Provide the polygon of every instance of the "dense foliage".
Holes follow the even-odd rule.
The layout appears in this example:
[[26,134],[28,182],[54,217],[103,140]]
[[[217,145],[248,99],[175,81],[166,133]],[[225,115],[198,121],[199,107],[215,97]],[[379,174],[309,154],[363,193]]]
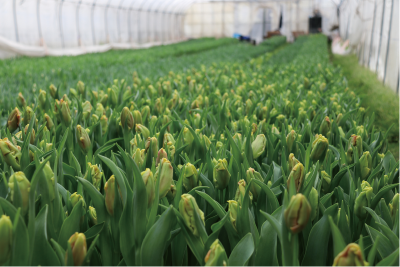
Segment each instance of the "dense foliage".
[[[92,91],[82,81],[63,95],[54,84],[36,93],[33,101],[27,101],[25,92],[17,97],[17,107],[9,111],[7,124],[1,128],[0,233],[0,264],[9,265],[337,265],[398,265],[399,255],[399,164],[387,149],[387,132],[378,132],[374,126],[374,114],[369,116],[360,105],[360,98],[349,89],[340,70],[329,63],[325,36],[301,37],[294,43],[247,61],[231,61],[172,71],[156,80],[134,71],[131,81],[115,79],[109,88],[99,85]],[[282,43],[282,38],[275,38],[261,46],[272,50]]]

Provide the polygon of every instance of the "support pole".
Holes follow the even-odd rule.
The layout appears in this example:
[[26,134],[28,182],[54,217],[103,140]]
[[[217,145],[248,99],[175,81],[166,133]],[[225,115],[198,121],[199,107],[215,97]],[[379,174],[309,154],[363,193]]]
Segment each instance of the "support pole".
[[387,51],[386,50],[385,66],[384,70],[383,85],[385,82],[387,70],[387,65],[389,53],[390,46],[391,32],[392,24],[393,12],[394,0],[392,0],[391,10],[390,14],[390,18],[388,34]]
[[62,48],[65,48],[64,38],[63,34],[62,23],[62,9],[63,1],[65,0],[61,0],[59,4],[59,23],[60,35],[62,44]]
[[42,32],[40,18],[40,0],[37,0],[37,4],[36,9],[37,17],[38,31],[39,37],[41,44],[43,39]]
[[13,8],[14,24],[15,32],[16,42],[19,42],[18,25],[17,21],[16,6],[16,0],[13,0]]
[[377,6],[376,1],[378,0],[375,0],[374,5],[374,9],[373,22],[371,34],[369,54],[368,63],[368,67],[370,67],[370,60],[372,51],[373,37],[375,28],[376,12],[376,8]]
[[381,26],[379,42],[378,49],[376,64],[376,74],[378,71],[379,59],[381,47],[381,43],[383,28],[384,23],[383,19],[384,21],[385,8],[386,4],[386,0],[384,0],[382,8],[382,9]]
[[91,23],[92,37],[93,45],[96,45],[96,41],[94,27],[94,21],[93,17],[94,9],[96,4],[95,1],[97,0],[94,0],[92,5],[91,14]]
[[80,31],[79,14],[79,9],[82,1],[80,0],[77,5],[76,12],[76,21],[77,29],[78,41],[77,39],[78,43],[78,46],[81,46],[81,35]]

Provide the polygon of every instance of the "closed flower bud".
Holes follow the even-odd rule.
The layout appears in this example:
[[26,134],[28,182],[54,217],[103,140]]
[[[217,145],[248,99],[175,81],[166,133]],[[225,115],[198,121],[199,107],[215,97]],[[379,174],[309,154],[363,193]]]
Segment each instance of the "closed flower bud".
[[167,153],[162,147],[158,152],[158,154],[156,160],[156,166],[158,166],[158,163],[159,165],[161,159],[164,158],[168,159],[167,154]]
[[[80,266],[82,265],[86,255],[87,251],[87,246],[85,234],[76,232],[72,235],[68,241],[68,246],[72,247],[71,248],[73,261],[74,262],[74,266]],[[67,249],[65,257],[65,262],[67,266],[68,258],[68,251]]]
[[57,90],[57,89],[52,83],[49,87],[50,94],[54,100],[56,98]]
[[349,149],[351,148],[351,145],[355,148],[357,149],[358,155],[360,158],[363,152],[363,147],[362,140],[361,136],[357,135],[352,135],[349,140],[348,150]]
[[88,119],[89,119],[91,113],[92,107],[89,101],[87,101],[82,104],[83,111],[82,115],[83,113],[83,118],[87,120]]
[[71,123],[72,119],[71,117],[71,113],[67,102],[62,100],[60,102],[61,107],[60,108],[61,116],[61,120],[66,127],[69,127]]
[[133,159],[137,165],[140,171],[141,170],[144,168],[145,153],[145,151],[143,148],[142,150],[138,148],[137,148],[132,157],[133,157]]
[[155,197],[155,183],[154,179],[153,174],[149,168],[148,167],[145,171],[141,172],[141,175],[146,188],[148,205],[146,206],[149,207],[152,205]]
[[112,107],[115,107],[118,103],[118,97],[114,89],[109,87],[107,92],[109,97],[109,102]]
[[397,213],[399,210],[399,193],[396,193],[394,197],[393,198],[391,203],[389,203],[390,213],[392,220],[394,221],[396,217]]
[[105,110],[102,104],[101,103],[97,103],[96,106],[95,114],[100,118],[101,116],[105,115]]
[[183,131],[183,137],[184,145],[186,145],[188,146],[184,149],[188,152],[192,151],[191,150],[194,139],[193,135],[187,127],[185,127]]
[[150,112],[150,107],[146,105],[147,106],[143,106],[141,110],[142,117],[145,121],[148,117],[149,119],[151,115]]
[[[246,187],[246,183],[244,179],[242,179],[238,182],[238,186],[236,191],[234,200],[238,202],[239,206],[241,206],[243,202],[243,199],[245,195]],[[252,194],[249,190],[249,196],[251,202],[253,198],[253,196]]]
[[79,93],[83,95],[84,94],[85,86],[83,82],[82,81],[78,81],[77,85],[77,89]]
[[48,188],[49,200],[52,201],[55,199],[55,191],[54,184],[55,186],[54,174],[53,170],[52,170],[49,162],[47,162],[43,169],[43,171],[47,185]]
[[173,182],[173,168],[170,162],[166,158],[162,158],[159,165],[157,168],[156,173],[155,175],[156,179],[160,179],[159,186],[159,199],[161,199],[166,196],[170,189],[171,189],[171,185]]
[[4,161],[16,171],[18,171],[21,169],[20,164],[20,162],[22,154],[20,150],[6,138],[2,139],[0,139],[0,148]]
[[149,127],[150,129],[154,129],[155,126],[158,120],[157,116],[151,116],[150,119],[149,123]]
[[371,171],[372,165],[372,158],[368,150],[365,152],[364,152],[360,159],[361,178],[362,180],[366,180],[368,177]]
[[192,163],[187,163],[185,166],[185,173],[183,179],[183,184],[185,188],[188,192],[198,185],[198,174],[197,170],[194,165],[190,164]]
[[150,135],[150,132],[148,128],[141,124],[137,123],[135,129],[137,133],[142,134],[143,138],[144,139],[148,139]]
[[168,191],[166,196],[170,204],[172,202],[176,195],[176,193],[177,189],[175,184],[173,183],[175,182],[173,182],[170,187],[170,190]]
[[310,220],[313,221],[315,218],[316,217],[319,206],[318,205],[319,199],[318,192],[313,186],[311,190],[311,191],[308,198],[309,198],[309,201],[311,208]]
[[214,159],[213,162],[214,167],[213,168],[213,178],[214,184],[216,189],[222,190],[226,188],[228,186],[230,178],[230,174],[228,170],[228,163],[226,159],[219,159],[218,161]]
[[[249,168],[246,172],[246,179],[248,184],[250,184],[251,180],[254,179],[258,180],[262,182],[263,182],[263,179],[260,173],[259,173],[252,168]],[[261,191],[261,187],[258,185],[254,183],[253,182],[250,186],[250,190],[253,195],[254,200],[257,201],[259,195]]]
[[158,153],[158,142],[156,138],[154,137],[148,137],[145,144],[145,152],[148,153],[149,153],[149,148],[150,150],[153,158],[156,158]]
[[133,116],[129,109],[126,107],[124,107],[121,113],[121,115],[120,119],[122,128],[130,130],[134,129],[133,128],[135,123],[134,120]]
[[203,224],[205,224],[204,219],[204,214],[199,208],[194,197],[192,195],[188,194],[183,194],[179,203],[179,211],[182,216],[187,227],[190,229],[194,236],[199,236],[198,228],[197,227],[195,217],[194,217],[196,212]]
[[329,144],[329,142],[327,138],[326,138],[322,135],[316,135],[316,137],[312,144],[312,148],[310,158],[315,162],[319,160],[321,160],[322,161],[325,157]]
[[172,158],[174,158],[175,152],[175,147],[172,142],[168,142],[167,144],[167,148],[169,156]]
[[311,207],[306,197],[301,194],[297,194],[292,197],[288,206],[284,212],[284,217],[286,225],[291,231],[294,234],[301,232],[306,226],[309,220],[311,212]]
[[95,208],[91,206],[89,206],[89,216],[91,221],[95,226],[97,223],[97,214]]
[[279,135],[280,133],[278,129],[276,129],[278,128],[274,126],[276,125],[272,125],[271,131],[274,135],[275,134]]
[[17,104],[20,106],[18,107],[25,108],[27,106],[26,101],[21,92],[19,92],[17,99]]
[[346,155],[346,161],[348,165],[352,164],[353,162],[353,150],[351,147],[347,149],[349,150],[345,153]]
[[236,223],[237,221],[238,210],[239,206],[237,201],[232,200],[228,200],[229,205],[229,209],[228,209],[230,220],[235,230],[237,231]]
[[18,108],[13,109],[9,115],[7,122],[7,127],[10,132],[11,133],[12,133],[20,126],[21,120],[21,114]]
[[171,142],[174,146],[175,142],[175,141],[172,135],[173,134],[167,133],[165,133],[164,136],[163,143],[164,147],[166,146],[168,142]]
[[30,123],[31,119],[34,114],[34,112],[31,107],[27,106],[25,109],[23,116],[24,116],[23,119],[23,125],[26,125]]
[[82,200],[82,206],[85,207],[85,202],[82,196],[76,192],[70,195],[70,197],[69,201],[70,201],[72,208],[75,207],[76,203],[77,205],[79,201]]
[[39,107],[42,107],[40,108],[45,109],[46,99],[46,92],[44,90],[40,89],[39,91],[38,102]]
[[351,243],[347,245],[345,249],[336,256],[334,260],[333,266],[368,266],[368,263],[364,261],[362,252],[358,244],[354,243]]
[[338,127],[339,132],[340,136],[340,137],[345,138],[345,134],[342,128],[343,127]]
[[77,125],[76,132],[77,136],[77,140],[79,145],[82,150],[83,153],[86,154],[89,152],[91,145],[91,141],[89,136],[87,132],[84,128],[79,125]]
[[134,123],[137,124],[142,124],[142,117],[140,111],[136,110],[134,110],[133,113]]
[[289,156],[289,161],[288,159],[289,165],[289,170],[291,171],[296,164],[301,163],[295,158],[293,153],[292,152]]
[[205,257],[205,266],[227,266],[228,260],[226,253],[222,245],[217,238],[212,244],[209,251],[208,252]]
[[[30,144],[33,144],[35,140],[35,130],[33,128],[31,129],[30,142],[29,140]],[[27,136],[28,133],[27,133],[29,126],[29,124],[27,124],[24,129],[25,136]]]
[[93,185],[94,185],[97,190],[100,190],[101,179],[103,174],[103,172],[101,172],[99,168],[96,164],[91,164],[89,161],[88,163],[89,169],[91,173],[91,177]]
[[105,205],[108,212],[111,216],[114,214],[115,196],[115,185],[116,187],[115,177],[116,176],[112,175],[105,184],[104,190],[105,194]]
[[100,97],[99,102],[104,106],[106,106],[108,101],[108,94],[102,94]]
[[19,184],[18,185],[19,190],[21,194],[22,204],[21,211],[22,215],[25,215],[28,210],[29,204],[29,194],[31,185],[29,181],[23,172],[19,171],[20,172],[15,172],[9,179],[8,185],[10,189],[10,198],[12,203],[14,201],[15,187],[15,183]]
[[45,113],[44,116],[47,129],[52,132],[56,129],[54,129],[54,125],[53,121],[47,113]]
[[325,171],[321,171],[322,185],[322,190],[326,193],[328,193],[330,188],[331,180],[331,176],[327,173]]
[[108,119],[104,114],[100,119],[100,123],[102,131],[102,135],[105,135],[107,133],[108,127]]
[[343,114],[341,113],[339,113],[336,119],[336,124],[339,125],[340,125],[341,121],[343,117]]
[[364,208],[364,207],[368,207],[368,201],[366,192],[361,192],[358,196],[355,201],[354,212],[357,217],[362,220],[363,219],[365,219],[367,215],[367,211]]
[[365,192],[366,194],[367,199],[368,203],[369,204],[372,199],[374,194],[373,193],[373,189],[367,181],[362,181],[361,186],[362,192]]
[[329,117],[326,116],[323,120],[320,126],[320,133],[324,136],[328,136],[329,131],[330,133],[331,127],[331,123]]
[[296,136],[296,132],[293,130],[292,129],[288,135],[287,135],[286,139],[287,149],[289,153],[292,151],[293,147],[294,143],[295,145]]
[[256,159],[262,155],[265,150],[267,141],[265,135],[263,134],[261,134],[256,137],[256,138],[252,143],[251,145],[253,153],[253,159]]
[[287,188],[290,188],[290,184],[292,179],[293,179],[295,184],[297,194],[299,192],[302,186],[305,174],[304,171],[304,167],[302,163],[297,163],[293,168],[291,171],[287,180]]
[[4,265],[10,258],[12,249],[13,237],[13,226],[9,216],[3,215],[0,218],[0,265]]

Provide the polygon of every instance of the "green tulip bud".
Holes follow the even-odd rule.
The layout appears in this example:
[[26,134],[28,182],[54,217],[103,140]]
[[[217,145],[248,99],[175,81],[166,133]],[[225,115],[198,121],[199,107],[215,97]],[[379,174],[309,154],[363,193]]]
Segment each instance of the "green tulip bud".
[[169,141],[170,142],[174,145],[175,143],[175,141],[172,135],[173,134],[168,133],[164,134],[163,144],[164,146],[165,147]]
[[228,260],[226,253],[222,245],[217,238],[212,244],[209,251],[208,252],[205,257],[205,266],[227,266]]
[[99,102],[104,106],[106,106],[108,101],[108,94],[102,94],[100,97]]
[[112,217],[114,213],[115,199],[115,185],[116,187],[115,177],[116,176],[112,175],[105,184],[104,190],[105,194],[105,205],[108,212]]
[[293,144],[295,143],[296,137],[296,132],[293,130],[292,129],[288,135],[287,134],[286,140],[287,148],[289,153],[291,152],[293,148]]
[[176,195],[177,189],[175,184],[173,183],[175,182],[173,182],[170,187],[170,189],[167,194],[166,196],[170,204],[172,202]]
[[353,162],[353,150],[351,147],[347,149],[349,150],[345,153],[346,155],[346,161],[348,165],[352,164]]
[[149,127],[150,129],[154,129],[155,126],[158,120],[157,116],[151,116],[150,119],[149,123]]
[[158,153],[158,142],[156,138],[154,137],[148,137],[145,144],[145,152],[148,153],[150,148],[150,150],[153,158],[156,158]]
[[293,168],[291,171],[287,180],[287,188],[290,188],[290,184],[292,179],[293,179],[295,184],[297,194],[299,192],[302,186],[305,174],[304,173],[304,167],[302,163],[297,163]]
[[358,244],[354,243],[351,243],[347,245],[345,249],[336,256],[334,260],[333,266],[368,266],[368,263],[364,261],[362,252]]
[[368,202],[368,205],[372,199],[373,195],[373,189],[370,184],[366,181],[362,181],[361,186],[362,192],[365,192],[366,193],[366,197]]
[[[243,202],[243,199],[245,195],[246,187],[246,183],[244,179],[242,179],[238,182],[238,186],[236,191],[234,200],[238,202],[239,206],[241,206]],[[253,196],[252,194],[249,190],[249,196],[251,202],[253,198]]]
[[184,221],[188,228],[190,229],[194,236],[199,236],[198,228],[197,227],[195,217],[194,217],[196,212],[203,224],[205,224],[204,219],[204,214],[199,208],[195,199],[192,195],[188,194],[183,194],[179,203],[179,209],[180,213],[184,219]]
[[53,121],[47,113],[44,114],[44,115],[46,126],[49,131],[54,132],[55,130]]
[[356,135],[352,135],[349,140],[348,150],[349,149],[351,148],[351,145],[356,148],[357,148],[357,150],[359,157],[363,154],[362,141],[362,140],[361,136]]
[[325,193],[329,193],[328,192],[330,188],[331,180],[331,176],[327,173],[324,171],[321,172],[322,180],[322,189]]
[[89,206],[89,216],[91,221],[95,226],[97,223],[97,214],[95,208],[91,206]]
[[76,90],[74,88],[70,88],[69,92],[70,96],[74,96],[74,97],[78,98],[78,94]]
[[120,116],[121,124],[122,128],[127,128],[128,130],[132,130],[134,126],[134,119],[132,114],[128,108],[126,107],[124,107],[121,113],[121,118]]
[[44,90],[40,89],[39,91],[38,102],[39,107],[42,107],[40,108],[45,109],[46,99],[46,92]]
[[329,144],[329,142],[327,138],[326,138],[322,135],[316,135],[316,139],[314,140],[312,144],[312,148],[310,158],[315,162],[319,160],[321,160],[322,161],[325,157]]
[[81,81],[78,81],[77,86],[78,92],[83,95],[84,93],[85,88],[85,84]]
[[55,186],[54,174],[53,170],[52,170],[49,162],[47,162],[44,167],[43,170],[44,175],[46,180],[49,192],[49,197],[50,201],[53,201],[55,198],[55,193],[54,184]]
[[342,138],[345,138],[345,134],[342,128],[343,127],[338,127],[339,133]]
[[61,109],[60,107],[61,115],[61,119],[65,126],[68,127],[70,126],[72,119],[70,110],[67,102],[63,100],[60,101]]
[[308,198],[309,198],[309,201],[311,208],[310,220],[313,221],[315,218],[317,214],[318,208],[319,208],[318,205],[319,199],[318,192],[313,186],[311,190],[311,191]]
[[363,208],[368,206],[368,201],[366,192],[361,192],[358,196],[355,201],[354,212],[357,217],[362,220],[366,218],[367,214],[367,211]]
[[103,174],[104,173],[100,171],[99,167],[95,164],[92,165],[89,161],[88,163],[89,169],[91,173],[91,177],[93,185],[94,185],[97,190],[100,190],[101,179]]
[[279,135],[280,133],[278,129],[276,129],[278,128],[274,126],[276,125],[272,125],[271,131],[274,135],[275,134]]
[[[29,144],[34,144],[35,138],[35,131],[32,127],[31,132],[31,134],[29,142],[31,143]],[[29,124],[27,124],[24,129],[25,136],[29,133],[27,133],[29,126]]]
[[102,104],[101,103],[97,103],[96,106],[95,114],[99,117],[101,117],[101,116],[105,115],[105,110]]
[[133,111],[133,116],[135,124],[142,124],[142,117],[140,111],[136,110]]
[[228,170],[228,164],[226,159],[219,159],[218,161],[214,159],[213,162],[214,167],[213,168],[213,178],[214,184],[216,189],[222,190],[226,188],[228,186],[230,178],[230,174]]
[[[249,168],[246,172],[246,179],[248,184],[250,184],[251,180],[254,179],[259,180],[259,181],[263,182],[263,179],[260,173],[259,173],[252,168]],[[253,198],[256,202],[261,191],[261,187],[258,185],[254,183],[253,182],[250,186],[250,190],[253,195]]]
[[115,107],[118,103],[118,97],[114,89],[112,88],[108,88],[107,92],[109,97],[109,102],[112,107]]
[[297,194],[292,197],[289,204],[284,212],[284,217],[287,228],[289,228],[294,235],[302,231],[306,226],[309,220],[311,212],[311,207],[306,197],[301,194]]
[[[75,232],[70,238],[68,241],[68,246],[72,247],[71,248],[73,261],[74,262],[74,266],[80,266],[82,265],[86,255],[87,251],[87,246],[85,234],[81,233]],[[68,251],[67,249],[65,256],[65,263],[67,266],[68,258]]]
[[158,152],[158,154],[156,160],[156,166],[158,166],[158,163],[159,165],[161,159],[164,158],[168,159],[167,153],[162,147]]
[[12,203],[14,201],[14,197],[15,191],[14,193],[15,183],[19,184],[18,185],[18,187],[21,194],[22,204],[21,210],[21,214],[24,216],[28,210],[29,204],[29,194],[31,185],[29,181],[23,172],[19,171],[20,172],[15,172],[9,179],[8,185],[10,189],[10,198]]
[[54,100],[56,97],[57,89],[52,83],[49,87],[50,94]]
[[[30,123],[31,119],[34,114],[34,112],[31,107],[28,106],[25,108],[23,120],[23,124],[26,125]],[[10,132],[12,132],[11,130]]]
[[238,211],[239,205],[238,207],[238,202],[233,200],[228,200],[229,206],[228,210],[229,214],[230,220],[235,230],[237,231],[236,223],[237,219]]
[[252,143],[251,145],[253,153],[253,159],[256,159],[262,155],[266,147],[267,140],[264,134],[261,134],[256,137],[256,138]]
[[167,145],[168,154],[169,154],[171,158],[174,158],[175,151],[175,147],[172,142],[168,142]]
[[1,150],[4,161],[15,170],[18,171],[21,169],[20,164],[22,154],[20,150],[9,141],[8,138],[3,138],[5,139],[0,139],[0,150]]
[[389,203],[390,213],[392,220],[394,221],[398,211],[399,211],[399,193],[396,193],[393,198],[391,203]]
[[76,203],[77,205],[79,201],[82,200],[82,204],[84,208],[85,206],[85,202],[82,196],[76,192],[70,195],[70,197],[69,201],[70,201],[72,207],[75,207]]
[[143,139],[148,139],[150,135],[150,132],[148,128],[141,124],[137,123],[135,128],[136,132],[143,135]]
[[102,131],[102,135],[105,135],[107,133],[108,127],[108,119],[104,114],[100,119],[100,123]]
[[191,151],[194,138],[192,134],[188,128],[186,126],[183,131],[183,139],[184,145],[186,145],[188,146],[184,149],[189,153]]
[[371,171],[372,165],[372,158],[368,150],[365,152],[364,152],[360,159],[361,177],[362,180],[366,180],[368,177]]
[[21,118],[21,114],[18,108],[14,108],[16,109],[12,110],[8,117],[7,124],[8,130],[12,133],[20,126]]
[[301,163],[295,158],[293,153],[292,152],[289,156],[288,163],[289,161],[289,170],[291,171],[296,164]]
[[171,162],[166,159],[167,158],[162,158],[159,165],[158,165],[155,176],[156,176],[156,179],[160,179],[159,186],[159,199],[161,199],[167,195],[167,194],[171,188],[171,184],[173,184],[173,168]]
[[185,173],[183,179],[183,184],[185,188],[188,192],[192,189],[198,185],[198,174],[197,170],[194,165],[190,164],[192,163],[187,163],[185,166]]
[[146,188],[148,205],[146,206],[149,207],[152,205],[155,197],[155,183],[154,179],[153,174],[149,168],[148,167],[145,171],[141,172],[141,175]]
[[26,101],[21,92],[19,92],[17,99],[17,101],[16,101],[19,106],[19,107],[24,108],[27,106]]
[[145,121],[148,117],[149,119],[151,115],[150,112],[150,107],[146,105],[147,106],[143,106],[141,111],[142,117]]
[[88,119],[89,119],[91,113],[92,107],[89,101],[85,101],[82,105],[83,110],[82,115],[83,113],[83,118],[87,120]]
[[145,152],[145,150],[143,149],[137,148],[132,157],[135,162],[140,170],[144,168]]
[[91,141],[89,136],[87,132],[84,128],[79,125],[77,125],[76,132],[78,143],[83,153],[86,154],[88,153],[91,147]]
[[331,124],[330,120],[328,116],[326,116],[323,120],[320,126],[320,133],[324,136],[328,136],[329,133],[331,129]]
[[10,258],[12,249],[13,237],[13,226],[9,216],[3,215],[0,218],[0,265],[4,265]]

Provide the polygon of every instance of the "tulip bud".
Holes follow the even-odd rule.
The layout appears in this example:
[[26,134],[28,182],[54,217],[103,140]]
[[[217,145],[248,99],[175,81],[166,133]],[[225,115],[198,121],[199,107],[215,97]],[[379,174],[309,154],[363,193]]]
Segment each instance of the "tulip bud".
[[106,106],[108,101],[108,94],[104,94],[100,96],[99,103],[100,103],[104,106]]
[[137,124],[142,124],[142,116],[140,112],[141,111],[135,110],[133,112],[134,123]]
[[343,127],[338,127],[339,132],[340,136],[340,137],[345,138],[345,134],[342,128]]
[[91,145],[91,141],[89,136],[87,132],[84,128],[79,125],[77,125],[76,131],[78,142],[79,145],[82,150],[83,153],[86,154],[89,152]]
[[[251,180],[254,179],[258,180],[262,182],[263,182],[263,179],[260,173],[259,173],[252,168],[249,168],[246,172],[246,179],[248,184],[250,184]],[[253,195],[254,200],[257,201],[259,195],[261,191],[261,187],[258,185],[254,183],[252,183],[250,189],[250,190]]]
[[83,95],[84,93],[85,88],[85,84],[81,81],[78,81],[77,85],[77,89],[79,93]]
[[235,230],[237,230],[236,224],[238,212],[239,205],[238,207],[238,202],[233,200],[228,200],[229,206],[228,210],[229,214],[230,220]]
[[[72,247],[71,248],[73,261],[74,262],[74,266],[80,266],[82,265],[86,255],[87,251],[87,247],[85,234],[81,233],[75,232],[70,238],[68,241],[68,246]],[[68,250],[66,252],[65,259],[65,263],[67,266],[68,258]]]
[[151,154],[153,158],[157,158],[156,157],[158,153],[158,142],[156,138],[154,137],[148,137],[145,144],[145,152],[148,153],[150,148]]
[[323,120],[320,126],[320,133],[324,136],[328,136],[329,131],[330,133],[331,127],[331,123],[329,117],[326,116]]
[[354,243],[351,243],[347,245],[345,249],[336,256],[334,260],[333,266],[368,266],[368,263],[364,261],[363,257],[362,252],[358,244]]
[[292,150],[294,142],[295,144],[296,136],[296,132],[293,130],[292,129],[288,135],[287,134],[286,141],[287,147],[289,154]]
[[365,152],[364,152],[360,159],[361,177],[362,180],[366,180],[368,177],[371,171],[372,165],[372,158],[368,150]]
[[60,101],[61,107],[60,109],[61,113],[61,119],[65,126],[68,127],[70,126],[72,118],[71,117],[71,113],[67,102],[63,100]]
[[[30,140],[29,139],[30,144],[33,144],[35,140],[35,131],[32,127],[31,131]],[[27,124],[24,129],[25,136],[29,133],[27,133],[29,126],[29,124]]]
[[40,89],[39,91],[38,102],[38,106],[42,108],[43,109],[45,109],[46,99],[46,92],[44,90]]
[[326,193],[328,193],[330,186],[331,182],[331,178],[329,174],[324,171],[321,172],[322,178],[322,190]]
[[108,88],[108,91],[107,91],[109,98],[110,101],[109,102],[111,106],[111,107],[115,107],[118,103],[118,97],[114,89],[112,88]]
[[366,193],[366,197],[368,202],[368,205],[372,199],[374,194],[373,193],[373,189],[370,184],[366,181],[362,181],[361,186],[362,192],[365,192]]
[[399,193],[396,193],[394,197],[393,198],[391,203],[389,203],[390,213],[392,220],[394,221],[396,217],[396,215],[399,209]]
[[251,145],[253,153],[253,159],[256,159],[263,154],[264,150],[265,150],[267,141],[265,135],[263,134],[261,134],[256,137],[256,138],[252,143]]
[[212,244],[209,251],[208,252],[205,257],[205,266],[227,266],[228,260],[226,253],[222,245],[217,238]]
[[167,144],[167,148],[169,156],[172,158],[174,158],[175,151],[175,147],[172,142],[168,142]]
[[74,88],[70,88],[69,92],[70,96],[74,96],[74,97],[78,98],[78,94],[76,90]]
[[315,162],[319,160],[323,160],[325,157],[329,144],[329,142],[327,138],[326,138],[322,135],[316,135],[316,139],[314,140],[312,144],[312,148],[310,158]]
[[15,183],[18,183],[18,187],[21,194],[22,201],[22,205],[21,210],[22,215],[25,215],[28,210],[29,204],[29,194],[31,185],[29,181],[23,172],[19,171],[20,172],[15,172],[9,179],[8,185],[10,189],[10,198],[12,203],[14,200],[14,193]]
[[185,166],[185,173],[183,179],[183,184],[185,188],[188,192],[198,185],[198,174],[197,170],[194,165],[190,164],[192,163],[187,163]]
[[12,249],[13,237],[13,226],[9,216],[3,215],[0,218],[0,265],[4,265],[10,258]]
[[82,114],[83,114],[83,118],[87,120],[88,119],[89,119],[91,113],[92,107],[89,101],[87,101],[82,104],[83,111]]
[[108,127],[108,119],[104,114],[100,119],[100,123],[102,131],[102,135],[105,135],[107,133]]
[[76,192],[70,195],[70,197],[69,201],[70,201],[72,208],[75,207],[76,203],[77,205],[79,201],[82,200],[82,204],[84,208],[85,206],[85,202],[82,196]]
[[301,194],[297,194],[292,197],[288,206],[284,212],[284,217],[286,225],[291,231],[294,234],[301,232],[306,226],[309,220],[311,212],[311,207],[306,197]]
[[54,100],[56,97],[57,89],[52,83],[49,87],[50,94]]
[[274,135],[275,134],[279,135],[280,133],[278,129],[276,129],[278,128],[274,126],[276,125],[272,125],[271,131]]
[[23,124],[26,125],[30,123],[31,119],[34,114],[34,112],[31,107],[28,106],[25,108],[23,120]]
[[171,188],[171,184],[173,184],[173,168],[170,161],[169,162],[166,158],[162,158],[158,167],[157,168],[155,176],[156,176],[156,179],[160,179],[159,186],[159,199],[161,199],[166,196],[169,191]]
[[89,206],[89,215],[90,219],[95,226],[97,223],[97,214],[95,208],[91,206]]
[[132,157],[135,162],[140,170],[142,170],[144,167],[145,154],[145,150],[143,148],[142,150],[138,148],[137,148]]
[[92,184],[94,185],[97,190],[100,190],[101,179],[103,174],[103,172],[101,172],[99,168],[96,164],[92,165],[89,161],[88,163],[89,169],[91,173]]
[[175,141],[172,135],[173,134],[167,133],[163,135],[165,136],[164,137],[163,141],[164,147],[166,146],[168,142],[171,142],[174,146],[175,142]]
[[18,107],[25,108],[27,106],[26,101],[21,92],[19,92],[17,99],[17,104],[20,106]]
[[367,211],[363,208],[368,206],[368,201],[366,192],[361,192],[358,196],[355,201],[354,212],[357,217],[362,220],[366,218],[367,214]]
[[[242,179],[238,182],[238,186],[236,191],[234,200],[238,202],[239,206],[241,206],[243,202],[243,199],[245,195],[246,187],[246,183],[244,179]],[[249,190],[249,196],[251,202],[253,198],[253,196],[252,194]]]
[[348,150],[349,149],[351,148],[351,144],[354,148],[357,148],[358,156],[360,157],[362,155],[363,151],[362,144],[362,140],[361,136],[356,135],[352,135],[349,140]]
[[48,114],[46,113],[45,112],[44,116],[47,129],[50,129],[48,130],[52,132],[56,129],[54,129],[54,124],[52,120]]
[[101,117],[101,116],[105,115],[105,110],[102,104],[101,103],[97,103],[96,106],[95,114],[99,117]]
[[295,158],[293,153],[292,152],[289,156],[289,161],[288,159],[289,165],[289,170],[291,171],[296,164],[301,163]]
[[137,123],[135,129],[137,133],[142,134],[144,139],[148,139],[150,135],[150,132],[148,128],[141,124]]
[[174,183],[175,182],[173,182],[170,187],[170,190],[168,191],[166,196],[170,204],[172,202],[176,195],[177,189]]
[[203,224],[205,224],[204,219],[204,214],[199,208],[195,199],[192,195],[188,194],[183,194],[179,203],[179,209],[180,213],[184,219],[184,221],[188,228],[190,229],[194,236],[199,236],[199,234],[194,215],[196,212]]
[[313,186],[311,190],[311,191],[308,198],[309,198],[309,200],[311,208],[310,220],[313,221],[315,218],[317,214],[317,212],[319,207],[318,206],[319,199],[318,192]]
[[194,138],[192,134],[188,128],[186,126],[183,131],[183,137],[184,145],[188,145],[187,146],[185,150],[188,152],[190,152],[192,148],[192,144],[194,140]]
[[121,124],[122,128],[127,128],[128,130],[132,130],[134,126],[134,119],[132,114],[128,108],[126,107],[124,107],[121,113],[121,118],[120,116]]
[[49,162],[47,162],[44,167],[43,170],[44,176],[47,183],[48,190],[49,196],[50,201],[53,201],[55,198],[55,193],[54,184],[55,186],[54,174],[53,170],[52,170]]
[[293,179],[295,184],[297,194],[299,192],[302,186],[304,178],[304,167],[302,163],[299,163],[295,165],[291,171],[287,180],[287,188],[290,188],[290,184],[292,179]]
[[155,197],[155,183],[154,179],[153,174],[149,168],[148,167],[145,171],[141,172],[141,175],[146,188],[148,205],[146,206],[149,207],[152,205]]
[[18,108],[16,108],[10,112],[7,122],[8,131],[9,130],[11,134],[12,133],[20,126],[21,118],[21,114]]
[[156,166],[158,166],[158,163],[159,165],[161,159],[164,158],[168,159],[167,154],[167,152],[162,148],[161,148],[158,153],[156,160]]
[[213,162],[214,167],[213,168],[213,178],[214,184],[216,189],[222,190],[226,188],[228,186],[230,178],[230,174],[228,171],[228,164],[226,159],[219,159],[218,161],[214,159]]
[[0,139],[0,148],[4,161],[15,170],[18,171],[21,169],[20,164],[21,157],[22,155],[20,150],[15,146],[6,138],[2,139]]
[[115,177],[116,176],[112,175],[105,184],[104,190],[105,194],[105,202],[106,208],[108,212],[111,216],[114,214],[115,196],[115,188],[116,184],[115,181]]

